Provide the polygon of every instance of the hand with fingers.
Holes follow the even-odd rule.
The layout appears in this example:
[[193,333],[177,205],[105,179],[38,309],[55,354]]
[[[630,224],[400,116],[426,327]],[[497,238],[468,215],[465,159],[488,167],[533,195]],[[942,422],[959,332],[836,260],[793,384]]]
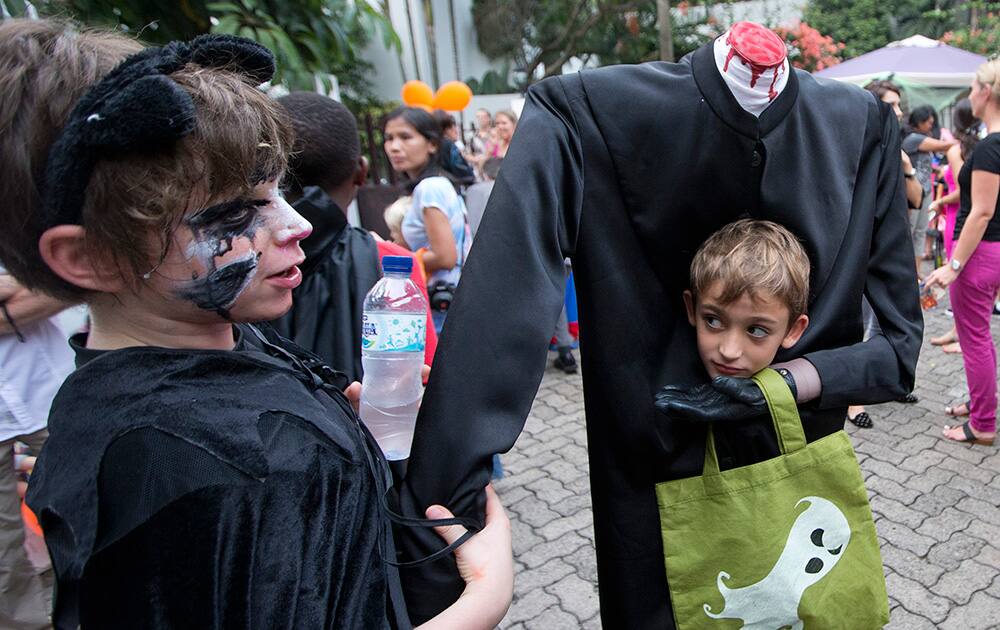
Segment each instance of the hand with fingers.
[[[511,603],[513,591],[513,566],[510,522],[492,485],[486,485],[486,526],[454,551],[459,572],[466,585],[465,589],[457,602],[426,623],[419,626],[419,630],[489,630],[495,628],[506,613]],[[449,544],[459,539],[468,530],[460,524],[433,528]],[[426,515],[429,519],[453,518],[452,512],[441,506],[435,505],[427,508]]]
[[[655,399],[655,405],[659,411],[672,419],[700,422],[737,421],[769,414],[765,397],[759,386],[749,378],[718,376],[709,383],[692,386],[669,385],[660,390]],[[785,370],[779,371],[795,398],[797,391],[793,377]]]

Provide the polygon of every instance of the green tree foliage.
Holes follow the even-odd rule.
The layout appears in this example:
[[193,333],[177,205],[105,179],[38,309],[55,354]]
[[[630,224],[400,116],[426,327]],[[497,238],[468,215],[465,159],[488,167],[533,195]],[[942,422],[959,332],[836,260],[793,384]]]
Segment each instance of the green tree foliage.
[[1000,7],[1000,2],[949,0],[809,0],[803,19],[818,30],[845,44],[844,58],[853,57],[881,47],[892,41],[919,34],[987,55],[997,50]]
[[947,32],[941,38],[944,42],[984,55],[989,55],[1000,52],[1000,2],[969,2],[969,20],[952,30]]
[[[563,65],[574,57],[587,61],[595,58],[602,65],[648,61],[658,58],[657,13],[656,0],[474,0],[472,9],[480,49],[491,59],[511,60],[516,68],[524,74],[526,83],[561,73]],[[717,31],[710,19],[686,19],[674,19],[673,29],[675,57],[679,58],[714,37]],[[679,6],[683,14],[688,3],[682,2]]]
[[[369,79],[373,67],[360,57],[361,49],[374,38],[380,37],[387,47],[399,48],[399,41],[384,13],[366,1],[338,0],[234,0],[223,2],[207,2],[203,0],[180,0],[168,2],[157,0],[42,0],[33,3],[42,15],[69,15],[86,24],[110,26],[135,35],[150,43],[163,43],[178,39],[188,39],[207,32],[234,34],[256,40],[276,54],[278,71],[275,81],[294,89],[314,89],[317,79],[328,84],[327,75],[335,75],[344,91],[345,100],[354,100],[356,105],[364,105],[373,100]],[[7,4],[16,14],[25,10],[24,0],[7,0]]]

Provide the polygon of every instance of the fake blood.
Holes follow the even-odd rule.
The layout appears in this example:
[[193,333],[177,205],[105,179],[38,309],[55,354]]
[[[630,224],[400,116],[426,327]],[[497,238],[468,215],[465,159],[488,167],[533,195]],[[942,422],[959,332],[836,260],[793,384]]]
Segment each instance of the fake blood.
[[748,22],[739,22],[732,27],[725,42],[730,48],[722,71],[727,73],[731,59],[735,56],[751,69],[750,87],[755,87],[758,80],[767,70],[773,70],[773,75],[768,94],[769,100],[773,100],[778,96],[774,88],[778,78],[784,67],[784,63],[787,53],[784,42],[770,30],[760,25]]

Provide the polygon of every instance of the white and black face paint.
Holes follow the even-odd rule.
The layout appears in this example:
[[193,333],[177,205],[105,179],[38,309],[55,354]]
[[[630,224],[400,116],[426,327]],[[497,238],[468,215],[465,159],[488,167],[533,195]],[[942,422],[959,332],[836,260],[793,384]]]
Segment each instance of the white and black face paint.
[[178,296],[191,302],[203,309],[213,311],[226,319],[230,319],[229,310],[249,284],[256,272],[260,255],[252,246],[247,253],[219,265],[217,260],[233,250],[233,241],[244,238],[252,243],[258,228],[264,224],[259,209],[269,204],[269,200],[243,198],[225,202],[205,208],[184,221],[192,231],[193,240],[188,249],[188,254],[202,262],[206,269],[204,277],[196,274],[177,291]]

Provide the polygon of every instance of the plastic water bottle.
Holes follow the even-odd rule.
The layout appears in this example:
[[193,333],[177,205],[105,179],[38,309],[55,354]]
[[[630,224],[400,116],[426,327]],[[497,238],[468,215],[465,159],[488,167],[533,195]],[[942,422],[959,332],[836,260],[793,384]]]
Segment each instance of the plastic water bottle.
[[382,262],[384,276],[368,293],[363,304],[362,361],[364,372],[361,397],[360,416],[377,441],[388,460],[401,460],[409,457],[416,418],[423,391],[421,372],[424,359],[427,307],[423,294],[410,278],[413,262],[412,258],[401,256],[384,256]]

